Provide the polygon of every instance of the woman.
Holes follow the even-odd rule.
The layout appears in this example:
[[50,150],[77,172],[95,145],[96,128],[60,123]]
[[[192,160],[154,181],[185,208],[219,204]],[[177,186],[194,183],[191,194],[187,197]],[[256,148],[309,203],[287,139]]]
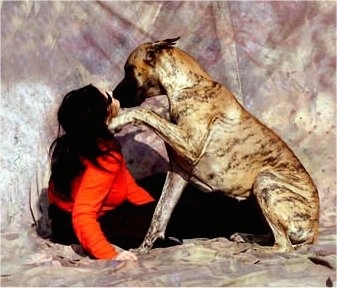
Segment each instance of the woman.
[[109,230],[114,230],[113,223],[109,218],[114,212],[118,206],[127,201],[134,207],[145,207],[145,209],[139,209],[141,215],[145,217],[144,224],[137,228],[144,236],[149,225],[155,204],[154,199],[147,191],[137,185],[127,168],[121,152],[121,147],[108,127],[109,121],[119,113],[119,102],[109,95],[105,95],[94,86],[89,85],[79,89],[69,92],[64,98],[58,110],[59,134],[50,147],[51,163],[51,175],[49,183],[48,194],[50,204],[49,211],[52,229],[52,241],[64,244],[80,243],[87,253],[97,259],[137,260],[136,255],[129,251],[117,252],[114,246],[110,244]]

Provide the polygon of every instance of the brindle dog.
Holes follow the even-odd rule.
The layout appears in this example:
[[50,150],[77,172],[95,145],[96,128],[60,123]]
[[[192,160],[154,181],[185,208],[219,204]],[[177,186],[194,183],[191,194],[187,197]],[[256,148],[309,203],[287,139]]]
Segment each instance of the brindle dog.
[[189,54],[174,46],[178,38],[142,44],[132,52],[125,63],[125,76],[113,92],[114,97],[120,101],[121,107],[133,107],[141,105],[145,98],[157,95],[168,95],[170,122],[151,110],[140,107],[129,109],[115,118],[110,126],[111,129],[117,129],[129,123],[146,125],[155,131],[166,143],[169,160],[169,169],[160,199],[155,210],[149,230],[142,244],[138,249],[139,253],[148,252],[158,237],[163,238],[170,216],[186,184],[190,182],[209,192],[220,191],[231,197],[244,198],[254,195],[273,233],[275,241],[274,246],[253,246],[257,250],[282,252],[291,251],[300,243],[314,243],[318,235],[319,201],[318,192],[308,173],[288,146],[272,130],[268,128],[246,110],[225,86],[214,81]]

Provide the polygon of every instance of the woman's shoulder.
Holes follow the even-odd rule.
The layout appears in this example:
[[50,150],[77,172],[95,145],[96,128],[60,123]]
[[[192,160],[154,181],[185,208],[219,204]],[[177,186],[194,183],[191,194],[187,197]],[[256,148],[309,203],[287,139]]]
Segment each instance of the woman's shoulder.
[[86,167],[86,169],[91,168],[101,168],[102,170],[115,171],[123,166],[125,161],[123,156],[120,150],[112,149],[111,150],[111,146],[109,149],[104,149],[102,154],[97,157],[95,161],[87,159],[88,158],[83,158],[83,163]]

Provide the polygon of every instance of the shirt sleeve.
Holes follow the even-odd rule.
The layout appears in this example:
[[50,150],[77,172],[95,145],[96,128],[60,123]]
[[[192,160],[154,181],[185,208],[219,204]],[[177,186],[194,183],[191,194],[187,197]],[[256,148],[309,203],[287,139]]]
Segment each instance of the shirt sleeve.
[[154,199],[146,190],[139,186],[137,184],[127,168],[126,169],[126,174],[125,172],[128,188],[128,192],[127,199],[132,203],[138,205],[149,203],[154,201]]
[[115,248],[107,241],[101,229],[98,219],[101,208],[115,178],[116,173],[121,169],[121,165],[118,160],[108,156],[109,161],[100,161],[101,164],[110,171],[101,170],[103,169],[90,163],[88,163],[80,184],[76,194],[72,214],[72,219],[75,232],[81,244],[90,254],[98,259],[113,259],[117,254]]

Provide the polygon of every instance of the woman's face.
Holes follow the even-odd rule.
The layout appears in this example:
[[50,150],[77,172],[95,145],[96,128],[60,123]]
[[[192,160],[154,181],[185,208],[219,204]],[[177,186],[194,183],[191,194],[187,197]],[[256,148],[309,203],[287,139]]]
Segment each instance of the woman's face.
[[107,92],[107,90],[105,93],[101,93],[108,99],[110,98],[111,99],[111,103],[108,108],[107,113],[107,117],[106,124],[109,125],[112,119],[118,115],[120,107],[120,104],[118,100],[113,98],[112,96],[112,92],[111,91]]

